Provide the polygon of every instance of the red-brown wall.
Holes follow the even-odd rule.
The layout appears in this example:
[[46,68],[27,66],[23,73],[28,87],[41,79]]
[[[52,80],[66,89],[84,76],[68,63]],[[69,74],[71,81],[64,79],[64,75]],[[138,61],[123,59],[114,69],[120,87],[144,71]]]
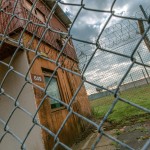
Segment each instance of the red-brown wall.
[[[0,26],[0,33],[2,34],[6,33],[8,35],[12,34],[16,34],[17,32],[21,32],[26,26],[26,32],[28,32],[32,34],[35,33],[36,37],[38,37],[40,40],[43,34],[46,29],[45,27],[38,26],[38,24],[42,25],[43,23],[38,17],[33,14],[32,13],[29,19],[29,12],[24,6],[23,0],[18,1],[18,3],[15,9],[14,14],[15,15],[9,14],[12,13],[14,8],[14,4],[15,0],[12,0],[8,1],[2,0],[2,8],[5,10],[2,12],[0,12],[0,21],[1,19]],[[61,50],[62,46],[56,41],[61,41],[61,35],[51,30],[61,31],[62,33],[62,31],[67,33],[67,27],[62,23],[58,17],[54,14],[52,18],[49,23],[49,26],[50,28],[43,37],[43,41],[44,41],[50,45],[54,48],[58,50]],[[68,43],[64,51],[64,54],[75,60],[77,60],[77,58],[76,53],[72,44],[72,42],[71,41],[69,45]],[[36,8],[37,8],[45,15],[46,19],[51,10],[47,7],[46,6],[42,1],[38,1]],[[5,30],[8,25],[9,23],[9,26],[7,32],[5,32]],[[30,22],[27,21],[30,20]],[[11,19],[11,23],[10,21]],[[35,32],[36,30],[36,34]]]

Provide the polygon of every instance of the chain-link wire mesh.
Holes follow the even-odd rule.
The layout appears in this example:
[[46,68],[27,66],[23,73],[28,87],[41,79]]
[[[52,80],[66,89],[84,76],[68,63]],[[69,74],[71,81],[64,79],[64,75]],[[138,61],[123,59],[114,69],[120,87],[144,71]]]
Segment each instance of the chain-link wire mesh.
[[[126,20],[124,20],[121,22],[113,25],[105,29],[100,42],[101,42],[102,47],[104,47],[111,50],[112,51],[118,52],[124,54],[129,54],[140,38],[141,36],[139,29],[138,22],[134,21]],[[115,88],[120,80],[122,76],[122,75],[126,69],[125,66],[128,65],[128,60],[126,60],[122,58],[118,58],[118,56],[110,57],[109,56],[109,54],[97,53],[97,55],[94,59],[91,64],[91,66],[85,75],[86,78],[90,78],[90,76],[89,72],[94,70],[99,73],[95,73],[95,77],[91,79],[93,82],[98,83],[106,87],[110,87]],[[149,78],[149,72],[150,72],[149,68],[137,65],[134,65],[134,66],[124,81],[124,84],[142,79],[143,78]],[[83,43],[78,43],[77,46],[78,57],[80,62],[80,66],[81,70],[82,70],[92,54],[91,55],[90,49],[94,49],[91,46]],[[144,42],[142,42],[137,50],[137,51],[135,55],[136,59],[140,62],[148,64],[150,63],[149,51],[146,46]],[[109,57],[110,62],[112,63],[111,68],[107,69],[105,69],[106,65],[106,63],[104,60],[103,62],[99,59],[100,55],[101,55]],[[94,93],[97,91],[92,87],[87,85],[88,93],[89,95]],[[101,65],[102,66],[100,68],[99,65]],[[134,79],[131,79],[131,75],[132,77]],[[141,69],[143,70],[141,73]],[[117,75],[113,74],[117,73]],[[107,63],[110,64],[109,62]]]
[[[29,149],[25,146],[29,141],[33,142],[39,134],[35,134],[35,139],[30,138],[31,133],[38,127],[53,138],[54,144],[52,144],[52,149],[56,149],[60,146],[65,149],[71,149],[71,147],[61,141],[59,137],[64,127],[71,128],[72,125],[69,121],[70,117],[73,115],[94,126],[99,134],[96,141],[90,148],[94,150],[96,146],[101,140],[103,136],[119,144],[128,149],[134,149],[123,141],[121,141],[109,134],[102,128],[104,124],[113,110],[116,104],[120,101],[145,112],[150,114],[150,109],[139,105],[130,101],[130,99],[125,99],[119,94],[121,86],[130,82],[144,78],[148,78],[150,63],[149,55],[150,49],[148,49],[145,39],[148,39],[150,34],[150,24],[149,9],[146,10],[146,17],[139,10],[133,18],[127,14],[124,15],[115,13],[115,7],[117,4],[118,0],[109,1],[109,9],[97,8],[92,8],[83,0],[75,2],[67,2],[59,0],[54,1],[48,0],[44,1],[46,6],[43,8],[40,7],[39,0],[27,0],[26,4],[20,0],[11,0],[5,1],[1,0],[0,15],[1,19],[0,28],[0,64],[1,68],[0,81],[0,101],[3,112],[1,109],[0,120],[0,125],[1,133],[0,138],[1,144],[8,136],[12,137],[10,141],[16,140],[21,150],[22,149]],[[85,84],[88,94],[92,93],[91,88],[104,90],[114,95],[114,101],[101,121],[97,123],[92,120],[82,113],[80,113],[80,106],[78,112],[72,107],[77,98],[82,102],[83,98],[82,92]],[[60,104],[67,110],[67,112],[57,131],[53,131],[47,126],[39,121],[38,116],[42,107],[44,107],[47,97]],[[61,100],[59,96],[52,95],[47,92],[50,84],[56,87],[54,79],[60,69],[67,74],[78,77],[80,78],[80,82],[74,86],[77,81],[69,78],[69,83],[73,82],[74,84],[72,88],[72,96],[69,96],[65,93],[68,97],[68,102]],[[44,87],[40,85],[41,76],[33,76],[34,80],[40,80],[37,85],[30,76],[30,72],[37,74],[33,67],[37,68],[41,65],[35,61],[39,60],[54,64],[53,70],[46,86]],[[101,22],[95,22],[94,28],[100,27],[94,35],[89,29],[82,38],[80,38],[83,28],[81,28],[80,16],[82,20],[82,12],[87,13],[87,20],[84,20],[85,24],[91,21],[90,18],[96,14],[97,15],[96,19],[102,19],[98,16],[103,15],[104,17]],[[24,122],[25,126],[20,126],[19,135],[10,126],[11,122],[15,117],[18,118],[20,113],[25,113],[24,118],[30,118],[30,128],[26,128],[26,122]],[[72,13],[66,10],[66,14],[71,17],[72,23],[64,17],[61,21],[71,23],[67,31],[63,27],[59,28],[56,22],[52,23],[55,15],[61,19],[62,11],[58,5],[67,10],[67,6],[72,8]],[[42,96],[41,100],[37,102],[37,109],[30,108],[30,102],[28,98],[28,93],[35,88]],[[51,53],[46,51],[46,48],[40,44],[44,42],[49,44],[57,53]],[[79,60],[80,72],[78,68],[76,55],[73,50],[74,49],[71,40],[73,40],[77,50]],[[150,140],[148,140],[141,149],[146,150],[150,147]],[[138,22],[142,22],[144,25],[144,31],[139,31]],[[111,26],[115,19],[123,23]],[[44,9],[46,10],[48,5],[50,11],[46,11],[46,17],[43,15]],[[23,16],[23,10],[20,4],[24,4],[26,8]],[[22,54],[25,58],[25,62],[17,56]],[[57,121],[51,120],[50,119],[52,126],[55,126]],[[19,101],[20,97],[23,97],[25,104]],[[10,93],[10,87],[13,87],[13,93]],[[4,116],[4,111],[8,113],[5,119]],[[32,34],[31,38],[24,33]],[[20,83],[18,78],[23,79],[23,82]],[[140,75],[137,78],[137,69]],[[11,86],[5,85],[6,82],[8,82]],[[49,141],[50,140],[47,136],[45,140]],[[36,15],[38,15],[39,19],[35,19]],[[76,32],[73,32],[75,25]],[[71,58],[71,63],[67,60]],[[38,50],[42,47],[43,51]],[[63,132],[63,135],[65,139],[65,133]],[[30,96],[34,99],[34,95]],[[7,103],[11,103],[9,107]],[[28,103],[28,107],[24,105]],[[63,86],[64,90],[67,87]],[[22,69],[17,70],[18,67]],[[11,73],[13,79],[11,79]],[[15,125],[17,129],[19,127]],[[7,100],[2,100],[7,98]],[[23,132],[26,134],[21,134]]]

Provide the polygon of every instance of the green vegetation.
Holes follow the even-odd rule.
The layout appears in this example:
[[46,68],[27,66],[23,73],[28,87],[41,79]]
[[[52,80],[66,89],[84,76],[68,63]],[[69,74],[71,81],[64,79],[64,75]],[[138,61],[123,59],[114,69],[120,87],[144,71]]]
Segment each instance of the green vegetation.
[[[113,110],[107,121],[108,121],[114,124],[129,124],[132,122],[140,122],[144,121],[148,119],[150,120],[150,114],[147,113],[128,104],[121,101],[118,101]],[[148,109],[150,109],[150,85],[145,85],[137,88],[126,90],[128,91],[121,92],[120,97],[128,100],[134,103],[144,107]],[[108,96],[96,100],[90,101],[90,102],[92,109],[93,116],[98,119],[102,119],[105,114],[111,106],[112,102],[114,101],[114,97],[112,96]]]

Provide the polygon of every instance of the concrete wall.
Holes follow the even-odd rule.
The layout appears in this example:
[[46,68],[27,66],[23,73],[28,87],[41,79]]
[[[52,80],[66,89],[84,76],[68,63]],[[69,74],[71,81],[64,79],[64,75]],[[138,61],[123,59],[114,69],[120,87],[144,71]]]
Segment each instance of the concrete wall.
[[[144,77],[144,79],[139,80],[125,84],[120,86],[120,91],[124,91],[129,89],[138,87],[149,83],[150,85],[150,78],[147,78],[147,81]],[[106,96],[111,95],[111,93],[107,91],[103,91],[105,92],[95,93],[88,96],[89,100],[95,100],[99,98],[105,97]],[[116,89],[112,90],[115,91],[115,90]]]
[[[32,122],[32,118],[21,110],[17,108],[13,115],[8,124],[10,130],[22,140],[24,140],[25,137],[27,133],[33,124]],[[22,77],[16,74],[17,73],[10,72],[5,81],[2,87],[6,93],[15,98],[16,98],[24,83],[25,83],[25,79]],[[33,89],[31,85],[27,84],[24,88],[18,100],[19,100],[19,106],[25,109],[31,113],[34,114],[36,110],[35,100],[34,98]],[[44,148],[42,139],[41,134],[41,129],[37,126],[35,126],[27,139],[25,143],[27,150],[43,150]],[[7,121],[10,114],[13,110],[15,108],[14,103],[14,101],[4,95],[0,95],[0,119],[1,119],[6,122]],[[23,74],[26,74],[27,71],[29,66],[28,65],[26,54],[25,52],[19,52],[15,58],[12,64],[15,70],[18,71]],[[20,148],[20,144],[11,134],[7,133],[0,144],[0,150],[19,150]],[[8,68],[0,63],[0,84]],[[4,130],[4,125],[0,120],[0,138],[5,133]],[[9,63],[10,58],[7,58],[8,59],[4,61]]]
[[[132,82],[125,84],[120,87],[120,91],[124,91],[128,89],[138,87],[146,84],[150,83],[150,79],[148,77],[146,81],[145,77],[144,79],[142,79]],[[149,83],[147,83],[147,82],[148,82]]]
[[88,96],[89,100],[95,100],[99,98],[105,97],[106,96],[111,95],[111,93],[107,91],[103,91],[105,92],[95,93]]

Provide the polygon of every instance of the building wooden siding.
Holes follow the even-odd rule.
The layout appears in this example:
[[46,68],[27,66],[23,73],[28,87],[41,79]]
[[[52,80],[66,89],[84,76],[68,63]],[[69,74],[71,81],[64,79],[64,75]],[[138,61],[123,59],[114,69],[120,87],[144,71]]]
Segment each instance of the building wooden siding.
[[[26,27],[26,30],[23,35],[21,41],[24,47],[20,49],[26,52],[28,59],[29,67],[32,63],[29,73],[30,76],[35,75],[42,77],[42,82],[38,82],[34,80],[31,81],[42,88],[46,87],[44,80],[44,74],[41,69],[44,68],[53,71],[57,68],[56,63],[48,61],[39,57],[35,54],[35,50],[42,35],[45,29],[44,27],[39,27],[35,24],[44,24],[40,19],[33,14],[31,14],[31,18],[32,22],[28,22],[27,27],[26,25],[27,21],[18,19],[17,16],[22,17],[20,18],[28,19],[28,11],[22,4],[23,0],[20,0],[15,10],[16,15],[11,22],[9,26],[7,31],[5,30],[12,16],[8,13],[11,13],[13,9],[14,4],[14,0],[6,1],[2,0],[2,6],[5,12],[0,12],[0,20],[1,18],[0,27],[0,34],[4,34],[6,32],[8,36],[14,40],[14,42],[6,39],[0,48],[0,60],[2,60],[9,56],[13,54],[19,45],[14,43],[18,41],[22,31]],[[39,113],[37,114],[41,124],[50,130],[54,133],[56,133],[65,119],[69,112],[65,107],[61,107],[52,111],[49,100],[45,99],[43,104],[40,108]],[[81,83],[82,82],[81,77],[78,76],[66,71],[59,68],[57,71],[58,80],[61,94],[62,101],[68,104],[72,98],[75,92]],[[56,33],[51,30],[48,30],[43,39],[37,51],[42,55],[47,58],[54,61],[56,60],[62,47],[57,41],[61,40],[60,34]],[[72,144],[77,136],[81,133],[84,128],[84,123],[81,119],[74,115],[71,115],[59,135],[60,141],[68,145]],[[62,63],[63,61],[63,67],[71,70],[80,73],[76,53],[71,40],[70,40],[66,47],[62,56],[60,57],[59,62]],[[83,85],[76,97],[72,105],[74,111],[85,116],[90,116],[91,112],[89,103],[86,91],[84,85]],[[49,24],[55,30],[60,31],[67,32],[67,28],[60,20],[55,14],[53,16]],[[46,150],[50,150],[54,144],[54,139],[51,135],[42,129],[42,135],[45,147]],[[38,107],[45,93],[41,91],[37,88],[33,86],[34,93],[36,101],[36,107]],[[50,9],[41,1],[39,1],[36,7],[45,15],[45,19],[50,12]],[[35,34],[34,40],[32,41],[33,34]],[[3,40],[3,37],[0,37],[0,40]],[[35,56],[37,58],[34,60]],[[30,51],[33,50],[33,52]]]
[[[4,34],[5,31],[6,33],[8,35],[12,35],[22,31],[22,29],[26,27],[26,31],[32,34],[35,34],[36,37],[41,38],[42,35],[45,30],[45,27],[41,26],[44,24],[36,15],[32,14],[31,15],[29,19],[29,11],[24,5],[24,0],[19,0],[14,12],[15,16],[13,18],[11,14],[13,11],[14,4],[15,0],[12,0],[8,1],[2,0],[2,8],[5,10],[1,12],[0,13],[0,21],[1,19],[0,26],[0,34]],[[48,30],[43,38],[43,41],[50,45],[55,49],[57,50],[61,50],[62,46],[59,42],[61,41],[61,37],[60,34],[56,33],[57,31],[66,32],[67,32],[67,27],[62,23],[58,17],[54,14],[49,23],[49,26],[52,27]],[[77,58],[72,42],[70,41],[67,45],[64,51],[64,54],[71,58],[75,60],[77,60]],[[51,10],[41,1],[38,1],[36,7],[44,16],[45,22]],[[4,30],[7,29],[3,27],[7,27],[8,26],[7,31]],[[30,19],[31,21],[29,22],[26,20]],[[39,24],[40,24],[40,26],[36,25]],[[56,31],[56,32],[53,31],[57,30]],[[11,19],[11,23],[10,21]]]
[[[64,107],[59,108],[61,109],[55,110],[53,111],[50,106],[48,99],[46,99],[43,104],[38,114],[41,122],[44,126],[51,130],[52,132],[57,133],[58,130],[68,114],[68,110]],[[62,93],[62,99],[65,103],[69,103],[72,97],[77,89],[81,83],[81,79],[80,77],[68,72],[58,68],[57,72],[58,78],[60,85],[60,89]],[[81,132],[84,127],[84,122],[74,115],[71,115],[65,126],[61,132],[59,136],[60,140],[64,143],[71,145],[74,141],[74,140]],[[90,116],[91,113],[88,99],[86,91],[84,85],[83,85],[75,100],[72,105],[74,111],[79,113],[85,116]],[[35,74],[43,77],[43,82],[41,83],[33,81],[36,84],[44,88],[46,86],[44,82],[44,75],[41,68],[45,68],[50,70],[53,71],[55,70],[57,66],[55,64],[43,59],[39,58],[37,58],[34,62],[32,66],[30,71],[31,75]],[[42,52],[44,48],[44,50],[49,52],[47,56],[46,57],[51,59],[56,60],[57,56],[58,56],[58,52],[44,43],[41,43],[40,49],[38,50]],[[64,62],[63,66],[68,69],[71,69],[71,66],[73,71],[79,69],[78,66],[77,62],[74,61],[68,58]],[[47,150],[51,147],[54,140],[49,134],[44,131],[43,131],[42,135],[43,134],[45,146]],[[39,105],[44,95],[44,93],[35,87],[34,88],[35,95],[37,106]],[[25,33],[24,38],[24,45],[29,42],[32,37],[31,35]],[[29,52],[28,55],[29,64],[32,64],[31,63],[35,57],[35,53]],[[38,39],[35,39],[32,44],[32,49],[34,49],[38,43]],[[63,56],[60,61],[64,60]]]

